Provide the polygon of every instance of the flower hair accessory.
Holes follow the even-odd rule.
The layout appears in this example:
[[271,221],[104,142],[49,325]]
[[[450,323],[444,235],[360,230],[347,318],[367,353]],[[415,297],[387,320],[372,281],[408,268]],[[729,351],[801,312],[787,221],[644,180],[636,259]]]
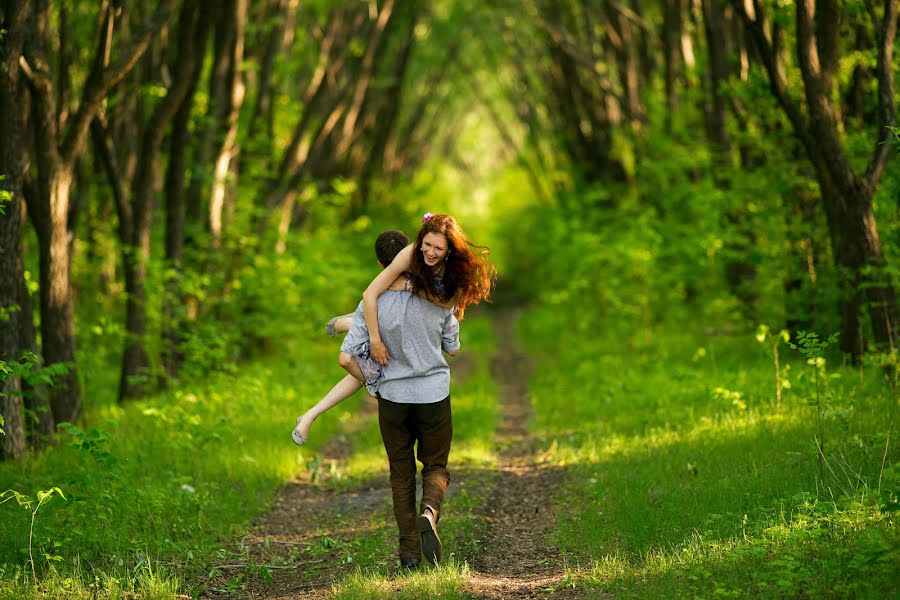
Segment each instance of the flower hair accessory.
[[430,212],[426,212],[423,216],[422,221],[423,224],[436,215]]

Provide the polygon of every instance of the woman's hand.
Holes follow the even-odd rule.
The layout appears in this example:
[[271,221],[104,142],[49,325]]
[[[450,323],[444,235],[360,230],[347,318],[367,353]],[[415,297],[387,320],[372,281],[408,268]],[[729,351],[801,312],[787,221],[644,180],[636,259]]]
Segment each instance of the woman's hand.
[[383,366],[387,366],[389,359],[389,353],[387,348],[381,340],[373,341],[370,342],[370,354],[377,362]]

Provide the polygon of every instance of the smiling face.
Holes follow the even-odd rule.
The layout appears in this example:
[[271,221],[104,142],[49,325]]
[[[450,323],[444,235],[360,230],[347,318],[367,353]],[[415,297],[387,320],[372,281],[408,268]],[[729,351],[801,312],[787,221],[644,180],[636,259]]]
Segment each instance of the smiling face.
[[449,245],[446,236],[441,233],[432,233],[430,232],[425,234],[422,240],[421,250],[423,254],[424,262],[430,267],[434,267],[446,258],[449,250]]

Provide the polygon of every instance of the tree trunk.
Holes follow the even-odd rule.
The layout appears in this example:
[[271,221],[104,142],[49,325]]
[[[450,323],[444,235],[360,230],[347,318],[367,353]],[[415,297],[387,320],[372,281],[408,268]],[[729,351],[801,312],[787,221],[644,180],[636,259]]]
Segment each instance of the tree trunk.
[[212,76],[212,106],[215,116],[215,138],[213,150],[213,177],[210,195],[208,222],[213,247],[218,248],[223,230],[223,211],[225,206],[227,189],[226,185],[232,161],[237,150],[238,117],[245,93],[242,77],[240,72],[244,50],[244,34],[249,0],[227,0],[223,9],[222,19],[216,32],[215,53]]
[[883,16],[879,20],[873,11],[870,15],[876,28],[876,37],[879,120],[872,156],[864,174],[860,176],[853,171],[839,132],[839,119],[832,102],[832,75],[839,58],[834,40],[838,27],[839,14],[832,3],[824,3],[818,15],[813,0],[801,0],[796,3],[797,58],[802,76],[806,110],[790,95],[759,4],[755,4],[752,15],[741,0],[732,0],[735,9],[742,15],[768,74],[771,90],[787,115],[816,172],[829,226],[835,263],[846,272],[840,308],[842,316],[841,348],[857,360],[866,348],[858,315],[866,298],[874,339],[880,349],[888,350],[896,347],[897,335],[895,293],[885,273],[886,260],[882,251],[872,208],[872,197],[885,167],[890,151],[886,142],[895,119],[892,65],[894,42],[897,30],[897,0],[884,0]]
[[[55,425],[51,408],[49,402],[49,387],[43,383],[30,383],[23,379],[22,384],[22,390],[26,415],[26,432],[32,448],[38,449],[53,442]],[[28,351],[39,357],[39,353],[33,320],[33,303],[24,276],[24,267],[22,263],[20,251],[18,263],[19,297],[20,314],[19,333],[19,347],[22,352]],[[35,368],[39,370],[45,362],[41,358]]]
[[155,107],[144,130],[136,175],[131,190],[131,211],[124,211],[120,218],[127,220],[130,212],[130,222],[126,228],[121,228],[126,297],[126,343],[123,355],[119,392],[119,401],[141,396],[153,389],[156,382],[147,380],[150,361],[145,346],[147,314],[146,307],[146,282],[147,264],[150,258],[151,232],[156,191],[155,185],[160,158],[160,151],[165,133],[192,86],[191,78],[195,70],[193,45],[198,3],[190,0],[182,4],[178,22],[177,53],[174,59],[172,84],[165,96]]
[[260,66],[258,80],[256,84],[258,91],[249,120],[247,130],[249,139],[256,137],[261,122],[265,127],[265,134],[269,140],[274,139],[274,122],[272,118],[274,86],[274,69],[277,57],[283,50],[283,44],[285,36],[285,23],[287,11],[295,9],[289,5],[287,0],[274,0],[270,5],[271,14],[265,16],[266,20],[272,23],[262,46],[262,52],[259,58]]
[[[678,102],[676,88],[681,75],[682,58],[681,51],[681,41],[683,29],[682,0],[664,0],[663,31],[662,37],[664,60],[665,94],[670,116],[677,112]],[[666,120],[666,126],[670,131],[672,126],[671,117]]]
[[[0,28],[6,32],[4,52],[0,56],[0,176],[5,177],[0,182],[0,362],[12,363],[19,359],[21,352],[20,337],[21,321],[32,316],[24,314],[18,294],[22,281],[20,251],[22,186],[25,166],[22,149],[25,145],[25,125],[21,108],[26,92],[20,76],[19,59],[24,47],[24,36],[29,8],[29,0],[15,2],[5,2],[1,14]],[[0,436],[0,459],[18,459],[25,453],[25,432],[20,377],[4,376],[0,382],[0,414],[4,419]]]
[[[846,268],[850,279],[842,303],[843,328],[841,345],[857,359],[865,349],[858,317],[864,298],[868,300],[868,307],[875,343],[883,350],[893,349],[897,340],[896,321],[896,297],[885,273],[886,261],[881,246],[872,206],[872,196],[887,158],[885,148],[877,146],[866,174],[862,178],[854,173],[838,133],[839,119],[832,101],[832,75],[838,61],[836,43],[839,15],[833,3],[823,2],[818,15],[813,0],[800,0],[797,5],[797,36],[798,60],[803,79],[809,114],[809,139],[816,142],[809,145],[808,150],[819,155],[814,161],[833,230],[835,260],[839,266]],[[879,101],[882,107],[882,129],[894,125],[893,84],[890,65],[897,25],[897,6],[892,0],[886,0],[884,18],[879,33]],[[879,132],[878,136],[882,146],[885,132]]]
[[[41,332],[43,357],[47,365],[64,363],[69,367],[66,373],[56,378],[50,392],[50,403],[55,423],[77,421],[81,414],[81,398],[75,370],[75,348],[74,317],[68,236],[68,211],[73,172],[64,165],[59,157],[45,152],[43,159],[38,158],[40,174],[37,181],[37,189],[39,196],[33,207],[36,219],[41,223],[38,233],[40,261],[40,290]],[[42,199],[49,199],[49,206],[37,208]]]
[[610,38],[619,76],[619,80],[623,97],[623,105],[625,116],[629,123],[634,123],[643,119],[644,111],[641,101],[641,73],[638,55],[639,51],[633,31],[633,26],[623,12],[623,7],[617,2],[606,0],[605,7],[609,29],[612,34]]
[[172,275],[167,279],[163,305],[162,361],[165,372],[171,378],[177,377],[183,357],[179,349],[183,337],[182,301],[180,297],[181,275],[185,237],[186,204],[185,199],[185,168],[188,139],[188,129],[193,101],[203,64],[201,57],[205,48],[210,27],[209,20],[205,18],[201,8],[200,20],[197,26],[193,43],[194,55],[192,59],[193,68],[190,74],[190,86],[174,118],[170,135],[170,148],[165,185],[166,226],[165,231],[165,259]]
[[[712,148],[713,164],[713,178],[717,188],[726,192],[730,191],[734,165],[731,140],[727,128],[727,104],[722,89],[731,74],[727,56],[722,50],[728,47],[727,33],[721,0],[703,0],[703,17],[709,66],[707,72],[708,94],[712,101],[705,109],[707,134]],[[747,212],[743,206],[736,206],[731,199],[724,215],[724,227],[726,231],[725,278],[731,292],[741,303],[742,315],[747,322],[756,322],[758,300],[756,267],[746,257],[756,245],[756,234]]]

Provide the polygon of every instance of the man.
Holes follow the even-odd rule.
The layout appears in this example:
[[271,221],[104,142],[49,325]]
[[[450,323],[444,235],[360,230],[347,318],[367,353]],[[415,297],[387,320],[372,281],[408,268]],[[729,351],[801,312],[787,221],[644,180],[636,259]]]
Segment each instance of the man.
[[[381,339],[388,348],[391,357],[375,390],[379,405],[379,423],[389,463],[394,512],[399,531],[399,557],[402,568],[413,569],[418,566],[422,555],[434,565],[441,560],[442,549],[436,526],[440,516],[440,510],[449,480],[447,465],[452,436],[452,425],[449,388],[450,370],[441,350],[454,357],[459,349],[459,325],[451,309],[441,307],[409,292],[388,290],[378,298],[378,317]],[[352,325],[342,345],[342,353],[369,339],[361,306],[354,315]],[[422,505],[416,511],[416,457],[422,464]]]

